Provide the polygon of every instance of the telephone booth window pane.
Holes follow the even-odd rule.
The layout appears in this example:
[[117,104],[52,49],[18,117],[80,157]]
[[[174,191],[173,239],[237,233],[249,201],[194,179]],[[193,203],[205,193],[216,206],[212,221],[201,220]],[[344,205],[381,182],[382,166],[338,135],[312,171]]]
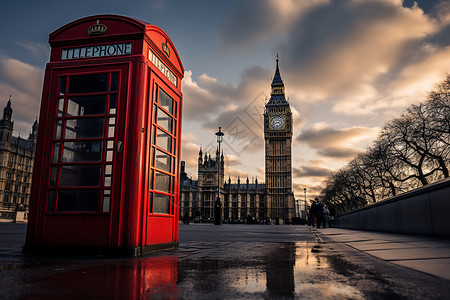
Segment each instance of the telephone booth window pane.
[[117,95],[110,95],[109,106],[109,113],[111,114],[115,114],[116,112]]
[[87,141],[85,142],[65,142],[63,149],[63,162],[73,162],[94,161],[101,161],[102,151],[102,141]]
[[156,145],[161,148],[169,152],[173,152],[171,150],[172,143],[171,136],[170,136],[159,129],[157,129],[157,138]]
[[155,188],[153,189],[160,191],[169,193],[170,191],[170,180],[171,176],[166,174],[161,173],[156,171],[155,174]]
[[111,117],[110,119],[109,117],[108,128],[108,137],[114,137],[115,129],[115,123],[116,119],[115,117]]
[[109,212],[110,206],[110,196],[104,196],[103,199],[103,204],[102,211],[105,212]]
[[104,179],[104,186],[107,187],[111,186],[112,178],[112,165],[108,165],[110,164],[106,165],[105,164]]
[[99,186],[100,180],[100,166],[96,165],[73,165],[71,166],[62,166],[61,169],[60,182],[60,186]]
[[107,143],[106,162],[107,160],[108,162],[112,161],[113,157],[114,149],[114,141],[110,140]]
[[50,190],[48,195],[47,212],[53,212],[55,207],[55,192],[54,190]]
[[59,92],[60,95],[64,95],[65,94],[66,82],[66,77],[60,77],[60,81]]
[[106,154],[106,161],[111,162],[113,159],[113,150],[108,150]]
[[76,97],[72,97],[68,99],[67,116],[80,116],[101,114],[105,114],[106,100],[106,95],[102,95],[100,96],[94,96]]
[[106,165],[105,168],[105,175],[112,175],[112,165]]
[[156,163],[155,167],[164,171],[171,172],[171,167],[170,169],[171,163],[171,156],[159,150],[156,150]]
[[168,132],[172,133],[172,118],[162,110],[163,109],[158,108],[158,117],[157,124],[161,127],[168,131]]
[[166,195],[156,194],[155,192],[154,197],[154,212],[156,213],[169,214],[170,212],[170,197]]
[[118,73],[112,73],[111,78],[111,82],[110,91],[117,91],[118,85]]
[[149,188],[152,189],[153,189],[153,184],[154,170],[152,169],[150,173],[149,184]]
[[103,198],[102,211],[105,212],[109,212],[110,210],[111,192],[111,190],[107,189],[103,191]]
[[160,88],[159,89],[159,103],[161,107],[162,107],[171,114],[173,114],[173,99],[168,95]]
[[98,211],[99,190],[59,190],[58,195],[58,200],[57,211]]
[[70,77],[69,82],[69,89],[68,93],[71,94],[92,93],[95,92],[107,92],[107,86],[108,74],[90,74],[88,75],[84,75],[74,76]]
[[51,186],[56,186],[57,180],[57,169],[59,169],[55,166],[51,168],[50,187]]
[[156,113],[158,109],[158,107],[155,103],[153,111],[153,123],[156,123],[157,121],[157,113]]
[[99,137],[103,137],[104,118],[88,118],[84,119],[75,119],[67,120],[66,124],[65,137],[67,139],[92,138]]
[[153,213],[153,193],[149,193],[149,213]]
[[108,135],[106,136],[110,137],[114,137],[115,130],[115,126],[109,126],[108,129]]
[[55,133],[55,139],[60,139],[61,137],[61,132],[62,122],[61,120],[57,120],[56,122]]
[[52,162],[54,163],[58,162],[59,158],[59,152],[60,144],[58,143],[54,143],[53,152],[53,157]]
[[60,98],[59,100],[58,98],[58,109],[57,116],[60,117],[63,115],[64,105],[64,98]]

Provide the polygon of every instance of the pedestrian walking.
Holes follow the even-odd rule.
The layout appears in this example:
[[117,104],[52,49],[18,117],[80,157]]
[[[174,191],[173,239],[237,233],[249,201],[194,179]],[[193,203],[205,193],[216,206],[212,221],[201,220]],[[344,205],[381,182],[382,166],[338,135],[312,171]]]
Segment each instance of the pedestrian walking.
[[316,211],[317,201],[316,203],[317,198],[315,199],[314,199],[309,211],[310,217],[310,222],[312,227],[314,227],[316,223]]
[[322,224],[324,219],[323,210],[323,203],[318,201],[320,200],[317,198],[316,197],[317,203],[315,207],[316,222],[317,228],[320,228],[321,224]]
[[325,203],[324,202],[323,213],[323,227],[326,228],[326,224],[329,223],[329,215],[330,213]]

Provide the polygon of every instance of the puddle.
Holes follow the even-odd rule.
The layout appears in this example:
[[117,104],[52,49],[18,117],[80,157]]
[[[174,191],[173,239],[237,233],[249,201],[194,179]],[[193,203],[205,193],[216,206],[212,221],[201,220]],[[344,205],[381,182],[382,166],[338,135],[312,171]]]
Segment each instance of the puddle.
[[[148,298],[168,298],[199,299],[222,298],[226,299],[247,298],[271,298],[342,299],[363,299],[362,294],[355,288],[345,283],[345,277],[336,273],[330,265],[322,247],[314,247],[314,243],[301,242],[295,243],[274,244],[256,252],[250,257],[241,257],[240,252],[256,248],[240,249],[234,257],[230,255],[225,259],[208,258],[198,259],[175,255],[129,259],[110,264],[67,271],[24,283],[28,288],[21,293],[24,298],[36,297],[73,299],[88,298],[121,298],[125,299]],[[313,248],[320,252],[312,252]],[[236,247],[235,244],[227,247]]]

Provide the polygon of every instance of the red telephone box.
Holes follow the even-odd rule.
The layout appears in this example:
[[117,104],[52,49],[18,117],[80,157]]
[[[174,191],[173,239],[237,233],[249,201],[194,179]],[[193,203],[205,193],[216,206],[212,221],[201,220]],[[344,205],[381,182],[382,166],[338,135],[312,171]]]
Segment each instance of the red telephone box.
[[156,249],[176,247],[178,243],[180,146],[182,109],[181,82],[184,72],[180,59],[174,46],[167,34],[158,27],[127,17],[112,15],[98,15],[79,19],[64,26],[50,34],[51,56],[46,68],[40,116],[27,236],[24,251],[29,252],[71,249],[139,255]]

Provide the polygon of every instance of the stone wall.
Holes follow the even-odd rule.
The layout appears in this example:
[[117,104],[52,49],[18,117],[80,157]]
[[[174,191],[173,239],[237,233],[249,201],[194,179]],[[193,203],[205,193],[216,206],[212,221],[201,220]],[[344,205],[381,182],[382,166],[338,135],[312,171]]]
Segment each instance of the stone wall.
[[335,226],[342,228],[366,230],[400,233],[450,237],[450,178],[413,190],[395,197],[392,197],[379,202],[337,217],[335,219]]

